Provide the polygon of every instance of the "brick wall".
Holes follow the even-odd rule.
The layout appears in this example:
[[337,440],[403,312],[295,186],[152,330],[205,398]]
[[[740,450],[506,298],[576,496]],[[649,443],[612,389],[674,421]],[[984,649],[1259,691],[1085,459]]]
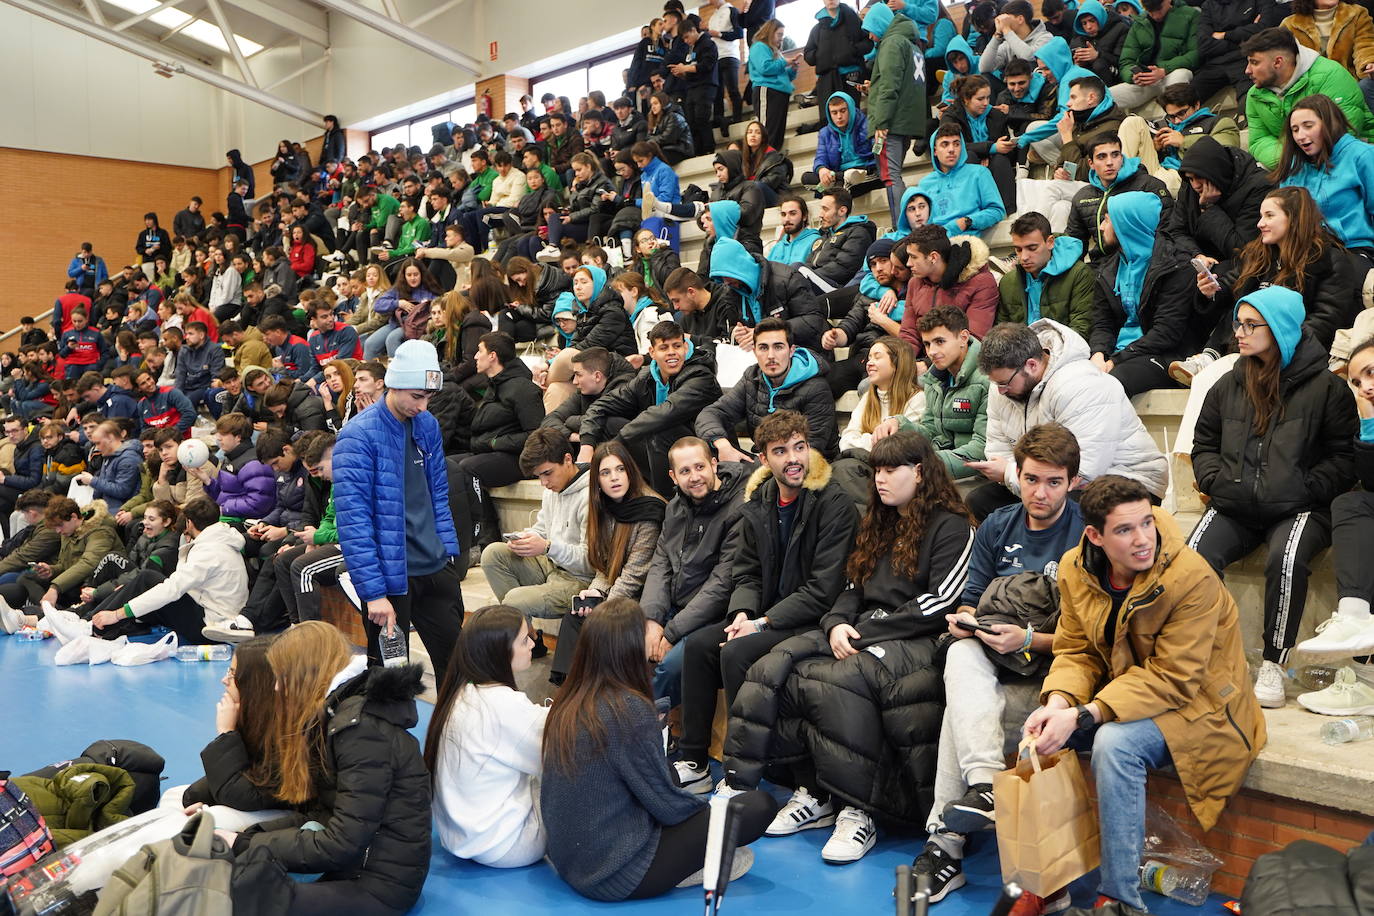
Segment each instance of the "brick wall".
[[0,234],[0,291],[0,331],[14,328],[21,315],[43,312],[63,290],[67,266],[83,241],[90,241],[113,273],[133,259],[136,236],[143,229],[142,214],[154,211],[169,230],[174,215],[194,194],[203,197],[209,209],[222,209],[210,204],[223,197],[223,178],[214,170],[6,148],[0,148],[0,211],[6,214]]

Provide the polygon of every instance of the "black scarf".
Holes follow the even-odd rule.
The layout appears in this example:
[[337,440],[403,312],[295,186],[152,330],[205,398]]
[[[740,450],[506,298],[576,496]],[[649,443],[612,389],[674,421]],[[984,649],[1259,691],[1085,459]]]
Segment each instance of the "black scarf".
[[653,522],[661,524],[665,515],[666,504],[657,496],[643,496],[626,498],[618,502],[607,497],[603,492],[599,496],[601,510],[612,517],[617,523],[630,525],[641,522]]

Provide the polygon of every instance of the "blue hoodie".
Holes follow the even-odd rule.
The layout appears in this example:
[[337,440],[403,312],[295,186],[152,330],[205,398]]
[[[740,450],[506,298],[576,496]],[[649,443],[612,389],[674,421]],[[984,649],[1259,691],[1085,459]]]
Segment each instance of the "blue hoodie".
[[[866,116],[856,108],[850,96],[842,92],[834,92],[827,98],[825,107],[826,125],[819,133],[816,153],[812,168],[817,171],[824,167],[841,175],[845,169],[856,168],[872,169],[876,163],[870,146],[867,142],[868,128]],[[849,111],[848,127],[842,132],[836,127],[830,117],[828,104],[837,99],[843,100]]]
[[769,394],[768,413],[775,412],[774,401],[777,394],[818,375],[819,369],[816,359],[807,348],[798,346],[795,350],[788,369],[781,383],[775,388],[770,379],[760,371],[759,376]]
[[1233,317],[1238,317],[1239,307],[1243,304],[1248,304],[1257,310],[1268,324],[1270,332],[1278,346],[1281,358],[1281,368],[1287,368],[1301,339],[1302,323],[1306,316],[1306,308],[1301,294],[1288,288],[1275,285],[1263,288],[1244,296],[1237,302]]
[[1138,313],[1140,293],[1151,261],[1162,205],[1159,197],[1153,193],[1136,191],[1110,196],[1107,200],[1107,211],[1120,248],[1120,254],[1114,288],[1126,314],[1126,320],[1119,333],[1116,343],[1116,350],[1124,349],[1143,335]]
[[1107,10],[1099,0],[1085,0],[1080,6],[1077,15],[1074,19],[1074,32],[1079,35],[1091,38],[1080,24],[1083,16],[1091,16],[1098,22],[1099,30],[1105,25],[1107,17]]
[[738,203],[732,200],[723,200],[709,203],[708,207],[712,220],[717,241],[724,239],[734,239],[737,231],[741,213],[741,209]]
[[[1057,132],[1057,122],[1068,108],[1070,85],[1073,80],[1082,77],[1100,78],[1094,72],[1073,63],[1071,51],[1067,42],[1061,37],[1055,36],[1037,51],[1037,59],[1044,62],[1055,76],[1058,86],[1056,112],[1046,123],[1033,130],[1029,130],[1018,139],[1018,145],[1023,148],[1036,141],[1049,137]],[[1104,102],[1111,98],[1109,92]]]
[[1026,324],[1030,325],[1041,318],[1040,309],[1040,302],[1046,279],[1061,275],[1070,269],[1083,257],[1084,245],[1082,241],[1070,235],[1055,235],[1052,257],[1037,277],[1025,272],[1027,308]]
[[796,76],[797,68],[788,65],[784,58],[763,42],[755,41],[750,46],[747,67],[750,80],[754,86],[791,94],[794,89],[792,79]]
[[862,27],[876,38],[881,39],[891,25],[894,19],[894,12],[884,3],[876,3],[866,11],[862,21]]
[[794,239],[783,236],[771,247],[767,255],[767,259],[772,262],[793,265],[799,264],[806,260],[815,244],[820,240],[821,236],[818,230],[807,226],[802,229]]
[[[650,373],[655,385],[655,405],[661,405],[665,400],[670,390],[671,380],[666,381],[662,379],[658,363],[651,360]],[[683,360],[683,364],[690,360],[694,352],[694,345],[690,338],[687,341],[687,349]]]
[[[1136,157],[1128,157],[1123,160],[1123,164],[1112,186],[1133,176],[1140,169],[1140,159]],[[1089,176],[1088,180],[1090,184],[1100,190],[1106,191],[1110,189],[1103,186],[1099,177],[1095,171],[1089,170]]]
[[566,333],[558,326],[556,320],[560,314],[569,314],[575,317],[584,310],[571,291],[565,291],[558,294],[551,316],[554,320],[554,325],[561,339],[563,348],[569,346],[575,334]]
[[1119,12],[1118,6],[1124,3],[1134,8],[1136,15],[1144,15],[1143,5],[1137,0],[1113,0],[1113,9]]
[[761,272],[760,266],[739,241],[732,239],[719,239],[711,252],[710,275],[712,279],[733,279],[743,284],[739,291],[741,302],[741,314],[751,319],[745,323],[751,326],[758,323],[762,318],[761,308],[758,301]]
[[1318,206],[1332,232],[1349,248],[1374,247],[1374,155],[1374,147],[1347,132],[1335,143],[1327,168],[1317,168],[1308,161],[1294,174],[1283,182],[1283,186],[1296,186],[1306,188]]
[[896,224],[893,230],[879,237],[884,239],[899,240],[909,235],[913,229],[909,221],[906,210],[911,201],[918,196],[926,199],[927,207],[933,209],[933,205],[928,195],[922,192],[916,187],[908,187],[904,192],[899,205]]
[[[1170,125],[1171,129],[1181,132],[1191,124],[1206,117],[1210,117],[1214,114],[1209,107],[1204,106],[1181,121]],[[1161,167],[1177,171],[1181,165],[1180,149],[1176,147],[1168,147],[1169,152],[1160,158]]]
[[[1005,207],[990,170],[982,166],[968,163],[966,145],[961,143],[960,154],[954,166],[946,172],[938,161],[934,161],[934,169],[920,181],[916,189],[931,201],[931,223],[943,226],[951,236],[968,232],[979,233],[989,228],[1006,217]],[[972,222],[967,230],[957,225],[956,220],[967,216]]]
[[[978,74],[978,56],[972,50],[966,39],[957,34],[948,44],[944,53],[945,67],[946,71],[942,83],[940,103],[952,103],[954,98],[952,86],[955,80],[961,76],[974,74]],[[956,71],[950,58],[951,54],[961,54],[969,61],[969,68],[962,73]]]

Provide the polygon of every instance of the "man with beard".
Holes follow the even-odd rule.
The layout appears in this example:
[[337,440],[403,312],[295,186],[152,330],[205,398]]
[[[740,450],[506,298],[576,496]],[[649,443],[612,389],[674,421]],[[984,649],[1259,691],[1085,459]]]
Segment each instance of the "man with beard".
[[821,238],[820,232],[809,226],[809,210],[806,202],[796,195],[788,193],[780,197],[778,203],[780,222],[777,239],[767,250],[767,260],[795,266],[805,261]]

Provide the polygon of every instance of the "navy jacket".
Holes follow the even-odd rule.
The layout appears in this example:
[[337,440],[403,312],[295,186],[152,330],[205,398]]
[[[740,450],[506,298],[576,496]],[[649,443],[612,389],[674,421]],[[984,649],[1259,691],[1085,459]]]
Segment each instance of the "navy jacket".
[[224,353],[221,346],[207,337],[199,348],[193,348],[187,343],[183,345],[177,355],[175,375],[175,387],[184,392],[208,388],[213,380],[224,367]]
[[196,411],[188,398],[179,390],[174,388],[155,393],[139,402],[139,416],[144,427],[153,429],[178,428],[184,435],[193,425],[196,418]]

